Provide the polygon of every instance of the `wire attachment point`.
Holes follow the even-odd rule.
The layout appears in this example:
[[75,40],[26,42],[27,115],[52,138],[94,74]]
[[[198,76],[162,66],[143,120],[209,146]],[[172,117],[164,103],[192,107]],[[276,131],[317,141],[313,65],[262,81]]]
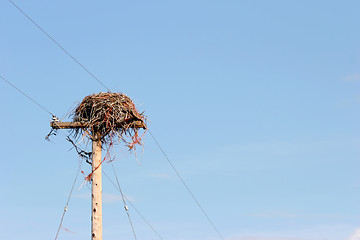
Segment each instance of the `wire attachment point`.
[[54,116],[53,114],[52,121],[55,122],[59,122],[58,116],[57,118],[55,115]]

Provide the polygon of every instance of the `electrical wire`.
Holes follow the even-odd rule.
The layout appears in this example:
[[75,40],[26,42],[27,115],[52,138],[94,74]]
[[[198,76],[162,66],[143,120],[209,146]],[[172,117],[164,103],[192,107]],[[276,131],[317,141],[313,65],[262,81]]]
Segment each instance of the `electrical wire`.
[[72,186],[66,203],[64,209],[60,222],[55,238],[55,240],[57,240],[62,224],[66,211],[67,213],[69,203],[72,195],[73,190],[77,180],[79,173],[81,169],[81,165],[82,161],[80,159],[78,171],[77,172]]
[[[91,76],[104,87],[110,92],[111,92],[109,88],[103,83],[93,74],[84,66],[73,56],[61,45],[52,37],[39,25],[18,6],[11,0],[8,1],[13,4],[26,18],[30,21],[40,30],[53,42],[65,53]],[[156,139],[153,135],[150,130],[148,130],[153,139],[173,169],[174,171],[181,181],[193,199],[205,216],[215,231],[222,240],[224,239],[210,218],[198,201],[185,182],[162,148]],[[21,92],[35,103],[51,114],[51,113],[44,108],[25,94],[25,93]],[[11,85],[17,89],[16,87],[9,83]],[[119,184],[119,189],[121,192],[120,186]],[[129,218],[129,219],[131,223],[130,217],[128,214]],[[136,236],[134,231],[135,240]]]
[[[178,171],[168,157],[161,146],[156,139],[150,130],[148,129],[149,132],[155,142],[165,157],[172,168],[183,184],[193,199],[205,216],[211,225],[218,235],[222,240],[224,239],[210,218],[198,201],[185,182]],[[18,88],[3,77],[0,74],[0,78],[6,82],[17,90],[41,108],[53,116],[56,116],[53,114],[33,99]],[[122,196],[124,203],[125,204],[124,196],[121,190],[116,173],[113,166],[113,169],[116,177],[119,188],[119,190]],[[126,210],[134,235],[134,236],[136,240],[136,235],[128,212]],[[162,239],[160,235],[155,231],[156,234]],[[152,226],[149,223],[148,225],[154,230]],[[66,211],[64,209],[64,213],[62,218],[62,220]],[[59,228],[58,233],[59,231],[61,226],[60,224]],[[58,237],[56,236],[55,240]],[[143,218],[143,220],[147,221]]]
[[115,175],[118,187],[119,190],[121,194],[124,206],[124,208],[128,217],[133,233],[135,240],[137,240],[137,239],[133,225],[131,220],[130,215],[128,211],[128,207],[127,207],[123,192],[122,192],[119,182],[115,169],[112,162],[111,163],[111,164],[114,174]]
[[[156,230],[150,223],[150,222],[146,220],[146,219],[134,205],[126,196],[127,195],[123,195],[124,197],[132,207],[138,214],[143,220],[152,230],[159,238],[159,239],[164,240],[161,236]],[[103,171],[103,173],[107,179],[111,182],[116,189],[121,193],[120,189],[118,187],[106,173],[106,172]]]
[[49,113],[50,115],[55,116],[54,114],[53,114],[48,110],[32,98],[28,95],[18,88],[13,84],[2,76],[0,74],[0,78],[11,86],[19,92],[30,100],[45,111]]
[[83,65],[71,54],[59,43],[49,34],[38,24],[27,14],[17,5],[11,0],[8,1],[11,3],[32,23],[41,31],[54,43],[65,53],[75,62],[83,69],[92,77],[99,83],[104,87],[110,92],[111,92],[109,88],[102,82],[92,73]]
[[[65,215],[68,209],[68,207],[77,178],[81,169],[81,163],[80,161],[78,170],[72,186],[66,203],[63,212],[58,229],[56,233],[55,240],[57,240],[62,224]],[[2,76],[0,74],[0,78],[8,84],[14,88],[42,109],[47,112],[54,117],[56,116],[53,114],[44,107],[43,106],[28,95]],[[125,197],[122,192],[120,186],[114,167],[113,166],[114,174],[115,174],[118,185],[118,189],[120,190],[123,200],[125,209],[130,222],[135,239],[136,240],[136,236],[134,228],[129,214],[127,210],[126,202],[125,201]],[[63,129],[60,129],[60,133],[64,135],[66,138],[66,136],[61,130]],[[154,230],[152,226],[148,223],[149,226]],[[142,216],[137,210],[136,210],[139,214],[140,215]],[[147,222],[143,217],[142,218]],[[56,124],[55,120],[54,123]]]
[[[68,207],[71,197],[77,179],[81,168],[81,162],[79,162],[79,167],[71,189],[66,203],[64,209],[60,222],[55,238],[55,240],[56,240],[59,234],[62,224],[65,214],[67,211]],[[23,95],[33,102],[35,104],[54,117],[55,115],[53,114],[39,103],[32,98],[24,92],[18,88],[13,84],[2,76],[0,74],[0,78],[3,80],[18,91]],[[61,133],[65,135],[64,133],[60,131]]]
[[158,147],[165,157],[172,168],[183,184],[189,193],[206,218],[220,238],[220,239],[224,240],[224,239],[213,222],[205,211],[203,207],[201,206],[199,202],[194,195],[185,182],[178,171],[170,160],[169,158],[163,149],[149,129],[148,130],[148,131],[152,137]]

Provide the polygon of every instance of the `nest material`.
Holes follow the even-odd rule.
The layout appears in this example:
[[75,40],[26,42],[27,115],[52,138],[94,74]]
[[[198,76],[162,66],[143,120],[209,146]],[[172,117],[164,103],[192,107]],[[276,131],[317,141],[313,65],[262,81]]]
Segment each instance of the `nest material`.
[[[126,135],[137,140],[139,127],[146,129],[146,123],[145,125],[146,117],[137,111],[135,105],[129,97],[121,93],[106,93],[102,92],[100,93],[86,96],[73,113],[73,122],[87,122],[86,129],[81,130],[89,130],[93,133],[99,133],[103,142],[105,143],[112,142],[113,137],[118,137],[123,140]],[[74,134],[77,135],[78,131]],[[136,140],[132,140],[133,143]]]
[[[140,128],[147,130],[146,121],[146,117],[143,113],[139,113],[131,99],[122,93],[102,93],[94,94],[85,97],[83,100],[74,110],[72,114],[71,113],[74,122],[81,122],[82,127],[71,129],[67,139],[73,146],[79,155],[91,164],[92,152],[87,150],[89,140],[101,140],[103,149],[107,151],[105,157],[100,164],[107,159],[109,161],[113,160],[111,151],[114,145],[120,141],[125,142],[129,150],[134,150],[136,158],[136,145],[142,145],[142,137],[145,133],[140,138],[138,134]],[[45,138],[50,141],[49,137],[52,135],[56,135],[57,128],[53,128]],[[90,181],[92,174],[97,168],[95,168],[85,179]],[[80,145],[82,141],[84,145]]]

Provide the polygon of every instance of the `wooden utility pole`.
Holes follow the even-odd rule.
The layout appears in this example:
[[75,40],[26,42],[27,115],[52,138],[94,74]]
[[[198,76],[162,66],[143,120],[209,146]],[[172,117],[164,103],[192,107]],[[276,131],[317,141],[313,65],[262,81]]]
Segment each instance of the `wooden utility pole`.
[[[91,232],[91,240],[102,240],[102,178],[102,168],[101,145],[101,134],[98,132],[92,132],[92,171],[91,175],[92,185],[92,212],[91,225],[92,223]],[[53,121],[50,125],[53,129],[64,129],[85,128],[89,125],[85,122],[57,122]],[[144,122],[138,121],[134,123],[134,128],[145,128]]]
[[91,230],[92,240],[102,240],[102,175],[101,144],[101,134],[98,132],[94,133],[93,132],[92,153],[92,210],[92,228]]
[[[102,240],[102,179],[102,169],[101,162],[102,164],[101,155],[101,134],[98,132],[92,132],[92,171],[91,175],[92,185],[92,200],[91,223],[91,240]],[[79,128],[86,127],[86,123],[82,122],[51,122],[51,127],[54,129],[62,129]]]

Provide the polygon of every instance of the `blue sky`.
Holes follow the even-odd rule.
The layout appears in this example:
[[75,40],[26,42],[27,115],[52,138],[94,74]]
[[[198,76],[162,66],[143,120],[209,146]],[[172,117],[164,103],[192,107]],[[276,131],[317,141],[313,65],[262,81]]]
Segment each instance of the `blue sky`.
[[[226,240],[360,240],[360,227],[359,127],[360,83],[360,26],[358,1],[124,1],[35,1],[14,1],[85,66],[112,90],[128,94],[150,120],[149,127]],[[61,134],[52,138],[53,144],[43,140],[49,130],[50,116],[4,82],[0,82],[0,98],[2,137],[0,141],[2,153],[0,239],[48,239],[54,237],[79,161],[78,157]],[[57,116],[62,117],[87,95],[106,90],[67,56],[7,1],[0,1],[0,74],[38,101]],[[143,153],[138,156],[141,167],[124,146],[117,146],[115,164],[124,192],[166,240],[219,239],[176,176],[151,138],[147,134]],[[90,235],[90,192],[87,186],[80,187],[84,178],[79,178],[63,225],[75,234],[62,230],[59,239],[88,239]],[[109,181],[104,178],[104,239],[133,238],[118,194]],[[139,239],[158,239],[131,207],[130,212]],[[114,179],[110,165],[105,162],[103,170]],[[83,164],[83,171],[89,171],[89,167]]]

